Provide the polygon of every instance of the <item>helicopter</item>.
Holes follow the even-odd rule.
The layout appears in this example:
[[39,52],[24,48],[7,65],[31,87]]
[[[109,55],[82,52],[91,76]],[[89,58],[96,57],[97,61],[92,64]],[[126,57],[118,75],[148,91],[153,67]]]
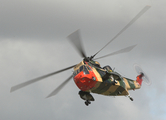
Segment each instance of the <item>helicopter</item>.
[[136,45],[133,45],[119,50],[103,56],[101,57],[95,58],[97,54],[101,51],[121,34],[141,16],[152,6],[145,6],[121,31],[120,31],[115,37],[114,37],[103,47],[97,52],[93,55],[89,57],[87,57],[83,48],[83,47],[80,35],[80,30],[76,30],[76,31],[72,33],[67,37],[79,53],[83,59],[79,64],[76,64],[57,71],[47,74],[17,85],[13,86],[10,91],[11,92],[15,91],[31,84],[37,82],[46,78],[65,71],[73,68],[74,70],[73,74],[71,75],[60,85],[51,93],[47,96],[47,98],[51,97],[55,95],[73,78],[74,81],[76,85],[80,90],[79,93],[78,93],[81,99],[85,100],[85,105],[87,106],[92,103],[90,102],[95,101],[95,100],[91,94],[92,93],[109,96],[128,96],[131,101],[134,99],[130,96],[129,91],[130,90],[140,89],[143,81],[149,85],[151,83],[149,79],[145,73],[143,71],[140,66],[136,64],[134,67],[138,75],[135,80],[134,80],[124,77],[117,72],[108,65],[101,67],[99,62],[95,61],[98,59],[104,58],[106,57],[115,55],[128,52],[132,50]]

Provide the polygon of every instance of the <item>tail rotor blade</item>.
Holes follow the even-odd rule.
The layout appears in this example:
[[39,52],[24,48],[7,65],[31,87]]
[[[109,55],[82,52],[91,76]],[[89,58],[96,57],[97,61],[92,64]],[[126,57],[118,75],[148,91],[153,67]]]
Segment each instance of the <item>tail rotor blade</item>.
[[140,66],[141,65],[135,64],[134,63],[134,68],[137,73],[137,74],[141,75],[139,74],[143,74],[143,78],[142,76],[144,82],[149,86],[150,86],[152,82],[151,81],[147,75],[142,69]]
[[57,94],[71,79],[72,77],[72,75],[59,86],[52,92],[45,98],[47,98],[51,97]]

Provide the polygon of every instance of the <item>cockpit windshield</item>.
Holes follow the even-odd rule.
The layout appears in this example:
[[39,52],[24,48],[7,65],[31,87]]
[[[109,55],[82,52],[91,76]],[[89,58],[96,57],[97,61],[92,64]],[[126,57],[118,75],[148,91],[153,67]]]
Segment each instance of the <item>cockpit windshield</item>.
[[85,65],[83,70],[84,74],[89,74],[89,72],[86,66]]
[[83,71],[83,72],[85,75],[90,73],[88,72],[91,71],[90,67],[88,66],[82,65],[78,70],[74,71],[73,75],[74,77],[79,73]]

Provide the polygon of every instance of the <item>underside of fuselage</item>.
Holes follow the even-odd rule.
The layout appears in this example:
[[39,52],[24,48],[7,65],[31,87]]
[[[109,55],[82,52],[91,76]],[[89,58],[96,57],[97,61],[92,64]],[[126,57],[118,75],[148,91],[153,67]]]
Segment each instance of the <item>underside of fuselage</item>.
[[120,96],[125,95],[123,96],[128,95],[128,91],[123,87],[120,85],[119,81],[117,81],[117,83],[112,82],[114,81],[108,80],[101,83],[99,81],[96,85],[96,87],[95,87],[91,90],[90,91],[90,92],[99,94],[103,95],[112,96]]

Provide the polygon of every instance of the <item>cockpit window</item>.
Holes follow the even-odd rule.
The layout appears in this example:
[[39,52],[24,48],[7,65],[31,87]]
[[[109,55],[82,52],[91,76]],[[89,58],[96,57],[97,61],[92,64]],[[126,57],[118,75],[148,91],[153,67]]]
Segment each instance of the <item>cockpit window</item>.
[[77,75],[75,70],[73,73],[73,77],[75,77]]
[[84,67],[85,66],[81,66],[80,68],[80,72],[83,71]]
[[83,69],[84,74],[89,74],[89,72],[87,68],[86,67],[85,65],[84,67],[84,71]]
[[78,68],[77,73],[78,74],[80,72]]
[[89,74],[89,70],[92,70],[88,67],[90,66],[83,66],[85,65],[82,66],[77,70],[73,72],[73,76],[75,77],[76,75],[82,71],[83,71],[84,74]]
[[90,70],[91,72],[91,68],[88,66],[86,66],[89,72]]

